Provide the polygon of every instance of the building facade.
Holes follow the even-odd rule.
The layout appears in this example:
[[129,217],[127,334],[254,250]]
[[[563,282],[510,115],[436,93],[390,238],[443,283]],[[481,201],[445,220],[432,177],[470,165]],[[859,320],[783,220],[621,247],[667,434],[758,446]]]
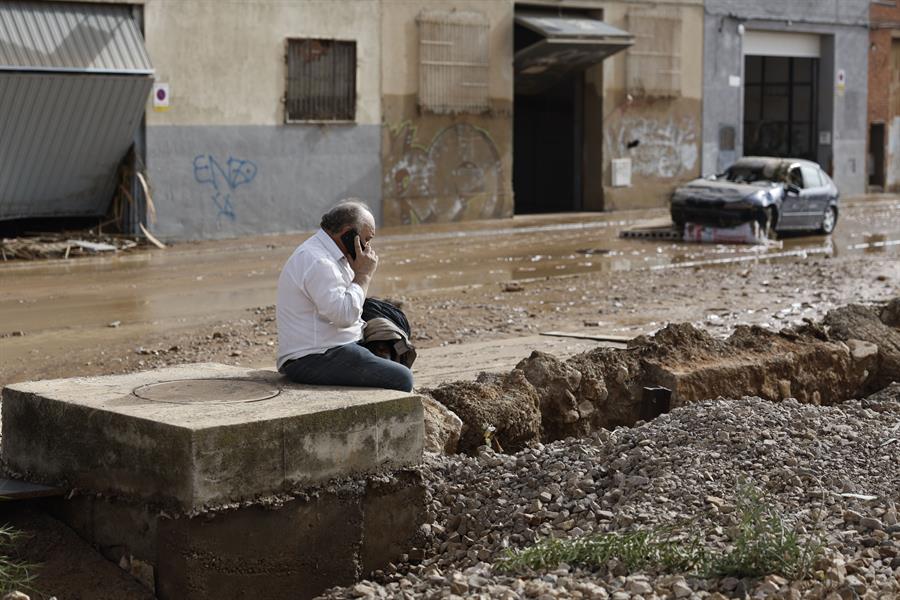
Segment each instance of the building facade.
[[895,0],[872,0],[870,7],[870,34],[868,84],[870,92],[868,99],[868,145],[867,170],[869,191],[900,191],[900,4]]
[[[122,173],[142,173],[145,179],[125,194],[126,204],[161,239],[202,239],[314,229],[322,212],[341,198],[356,197],[369,203],[382,226],[502,218],[528,213],[612,210],[665,206],[674,187],[697,176],[721,171],[744,153],[813,158],[831,172],[844,195],[862,192],[867,185],[900,186],[900,126],[894,126],[898,94],[867,95],[867,83],[879,89],[898,88],[897,7],[887,0],[403,0],[257,0],[224,3],[213,0],[134,0],[127,4],[98,0],[54,2],[34,0],[9,4],[22,13],[52,14],[46,32],[75,21],[51,13],[81,12],[101,24],[100,7],[113,10],[142,34],[153,84],[141,124],[134,126],[134,151]],[[108,160],[102,166],[111,182],[115,165]]]
[[844,196],[864,192],[866,183],[866,118],[869,33],[868,28],[869,0],[706,0],[704,44],[703,173],[720,172],[741,155],[788,156],[815,160],[830,173]]

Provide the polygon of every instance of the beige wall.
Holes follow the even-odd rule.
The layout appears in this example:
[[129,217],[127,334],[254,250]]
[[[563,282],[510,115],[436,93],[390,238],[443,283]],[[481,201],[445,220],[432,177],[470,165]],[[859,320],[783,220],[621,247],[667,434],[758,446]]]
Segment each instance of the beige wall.
[[284,122],[282,99],[285,93],[286,66],[285,61],[286,39],[292,37],[352,40],[357,42],[357,100],[356,123],[376,124],[381,122],[380,87],[380,43],[377,25],[380,18],[380,3],[370,0],[246,0],[238,2],[218,0],[145,0],[144,23],[147,47],[156,70],[156,81],[170,84],[171,106],[167,112],[155,112],[148,103],[147,121],[149,125],[278,125]]
[[[385,224],[394,225],[512,216],[512,202],[513,0],[382,0],[382,110],[383,216]],[[419,37],[416,19],[421,10],[477,11],[485,15],[490,27],[489,110],[479,114],[441,115],[421,112],[418,107],[419,69]]]
[[[628,100],[626,86],[626,68],[627,52],[622,52],[604,62],[602,75],[604,100],[603,206],[605,210],[666,206],[670,195],[675,186],[700,175],[702,140],[703,40],[704,11],[701,2],[671,1],[669,10],[678,10],[681,18],[681,95],[674,98],[635,98]],[[627,9],[641,2],[603,2],[604,20],[615,27],[627,30]],[[611,162],[612,158],[632,158],[632,187],[611,187]],[[636,148],[628,149],[626,144],[634,139],[641,142]]]
[[408,95],[418,93],[418,47],[419,41],[416,18],[423,9],[438,10],[476,11],[485,15],[490,24],[490,49],[491,53],[489,94],[490,98],[512,100],[513,71],[512,66],[513,34],[513,0],[450,0],[439,2],[432,0],[382,0],[383,8],[382,24],[383,56],[384,65],[381,91],[386,95]]

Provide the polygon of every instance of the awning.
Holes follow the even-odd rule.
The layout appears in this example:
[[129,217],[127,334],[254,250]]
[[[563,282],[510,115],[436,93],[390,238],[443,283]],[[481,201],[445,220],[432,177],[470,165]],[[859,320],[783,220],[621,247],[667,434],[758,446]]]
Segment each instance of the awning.
[[572,72],[584,70],[612,55],[634,44],[634,37],[629,33],[611,26],[602,21],[586,17],[548,15],[537,13],[516,13],[515,23],[527,29],[534,41],[515,53],[515,92],[522,94],[538,93],[553,85]]
[[152,67],[130,7],[120,5],[49,2],[0,2],[0,181],[0,220],[31,217],[104,215],[115,190],[117,170],[138,129],[152,83]]

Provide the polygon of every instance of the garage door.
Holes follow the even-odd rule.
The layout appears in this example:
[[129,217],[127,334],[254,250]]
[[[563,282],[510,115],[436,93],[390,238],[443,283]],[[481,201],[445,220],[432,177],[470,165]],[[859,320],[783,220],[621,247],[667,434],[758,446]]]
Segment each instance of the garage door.
[[115,5],[33,2],[0,2],[0,220],[31,217],[103,215],[113,194],[118,166],[127,152],[139,127],[152,82],[152,67],[130,7]]

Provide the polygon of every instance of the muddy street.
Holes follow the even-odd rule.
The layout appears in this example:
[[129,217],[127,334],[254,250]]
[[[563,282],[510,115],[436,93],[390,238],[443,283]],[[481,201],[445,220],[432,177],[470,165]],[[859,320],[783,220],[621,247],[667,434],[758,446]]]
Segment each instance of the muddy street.
[[[818,316],[839,303],[883,300],[895,292],[900,270],[900,197],[878,196],[846,202],[834,235],[791,237],[767,247],[686,244],[679,242],[619,238],[624,229],[666,224],[664,210],[521,217],[512,220],[429,226],[380,230],[376,244],[381,260],[372,293],[402,302],[413,323],[415,342],[422,348],[555,331],[631,335],[653,331],[669,321],[689,321],[725,335],[735,323],[753,323],[780,326]],[[268,366],[273,362],[276,339],[273,306],[277,276],[285,259],[305,234],[183,244],[160,250],[133,251],[116,256],[39,262],[0,262],[0,385],[30,379],[124,372],[165,364],[212,360],[239,365]]]

